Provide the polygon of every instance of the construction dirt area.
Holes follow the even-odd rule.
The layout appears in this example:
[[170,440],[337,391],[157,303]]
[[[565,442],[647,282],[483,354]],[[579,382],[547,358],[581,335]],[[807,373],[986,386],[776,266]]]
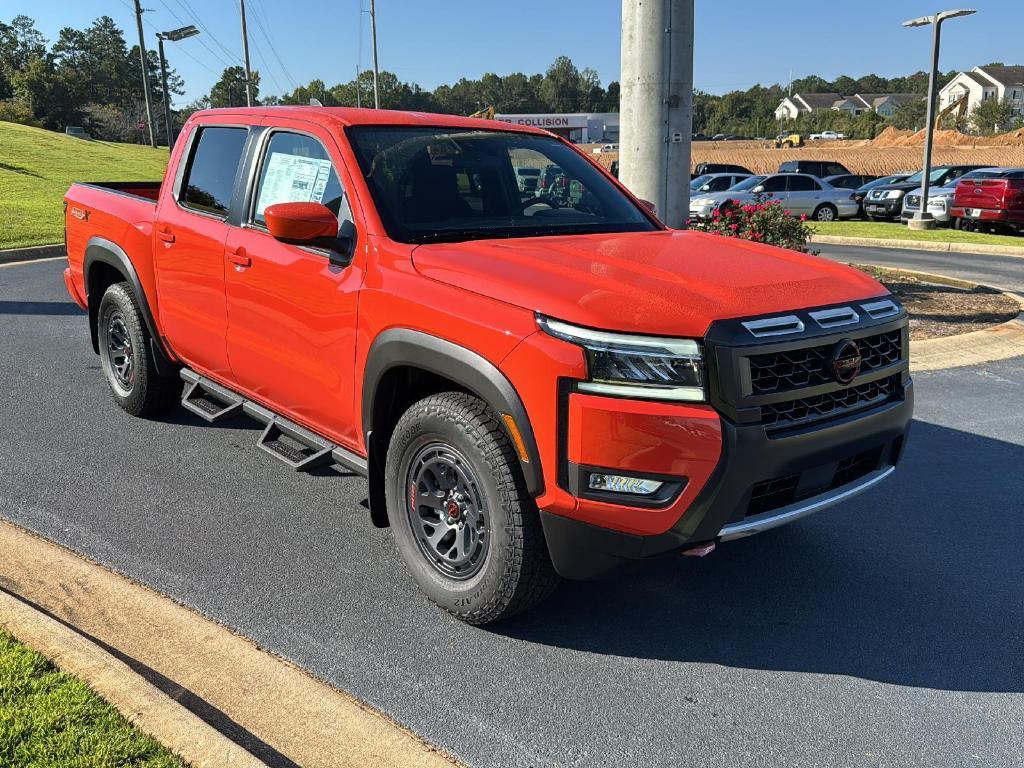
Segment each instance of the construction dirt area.
[[[701,141],[692,143],[692,165],[705,162],[739,164],[756,173],[777,172],[780,163],[789,160],[832,160],[840,162],[853,173],[880,175],[920,169],[924,132],[903,131],[889,127],[872,140],[832,141],[809,142],[802,148],[774,149],[769,141]],[[950,130],[935,131],[933,165],[966,163],[999,166],[1024,166],[1024,128],[1009,133],[991,137],[973,136]],[[604,152],[592,156],[606,166],[618,158],[618,152]],[[581,149],[588,153],[600,145],[582,145]]]

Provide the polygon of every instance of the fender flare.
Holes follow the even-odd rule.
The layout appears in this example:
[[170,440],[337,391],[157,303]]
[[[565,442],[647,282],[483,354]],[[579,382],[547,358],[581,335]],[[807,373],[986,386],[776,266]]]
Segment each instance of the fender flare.
[[421,332],[402,328],[395,328],[383,332],[377,336],[370,348],[364,370],[362,413],[363,430],[369,444],[373,424],[374,400],[378,385],[388,370],[401,366],[413,366],[452,380],[475,394],[500,414],[508,414],[513,418],[523,440],[529,461],[519,460],[529,493],[536,498],[544,490],[543,476],[537,444],[527,412],[514,386],[496,366],[478,353],[447,340]]
[[101,263],[112,266],[125,276],[131,284],[143,318],[152,341],[152,346],[158,372],[173,372],[176,366],[172,362],[172,357],[164,348],[151,311],[146,293],[142,285],[135,268],[126,252],[117,244],[103,237],[93,236],[88,240],[85,250],[83,269],[86,299],[88,305],[91,340],[94,352],[99,353],[97,318],[99,298],[94,302],[89,297],[90,273],[94,264]]

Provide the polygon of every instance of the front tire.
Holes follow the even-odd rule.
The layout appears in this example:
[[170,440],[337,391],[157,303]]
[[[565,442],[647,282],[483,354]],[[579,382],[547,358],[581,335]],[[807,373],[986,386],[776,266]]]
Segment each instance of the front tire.
[[536,506],[527,491],[513,446],[493,409],[468,393],[447,392],[428,397],[412,405],[396,424],[387,453],[386,478],[387,510],[398,550],[414,580],[431,601],[467,623],[482,625],[505,619],[544,600],[559,583],[548,554]]
[[156,370],[150,336],[131,288],[127,282],[111,284],[102,297],[97,316],[97,328],[101,366],[115,402],[124,410],[134,416],[152,416],[166,410],[180,400],[181,382],[175,378],[161,377]]

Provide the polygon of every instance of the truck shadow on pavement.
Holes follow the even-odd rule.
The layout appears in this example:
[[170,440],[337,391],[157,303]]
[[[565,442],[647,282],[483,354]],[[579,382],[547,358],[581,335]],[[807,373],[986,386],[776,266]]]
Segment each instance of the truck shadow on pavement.
[[730,667],[845,675],[900,685],[962,691],[1023,692],[1024,684],[1024,446],[915,421],[904,463],[890,481],[860,498],[796,524],[727,545],[705,559],[672,558],[612,581],[564,584],[552,599],[532,612],[495,627],[496,632],[533,642],[601,654],[670,661],[713,663]]

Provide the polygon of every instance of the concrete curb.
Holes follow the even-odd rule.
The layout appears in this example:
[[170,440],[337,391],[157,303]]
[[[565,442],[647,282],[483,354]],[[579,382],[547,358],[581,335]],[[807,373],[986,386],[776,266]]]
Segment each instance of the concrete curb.
[[1024,258],[1024,247],[995,245],[907,240],[821,235],[812,235],[809,241],[813,244],[825,244],[911,250],[1012,256]]
[[908,269],[872,266],[888,272],[916,277],[938,284],[964,288],[982,287],[999,292],[1015,301],[1022,310],[1018,317],[1001,324],[980,330],[936,339],[912,340],[910,346],[911,370],[915,372],[934,371],[998,361],[1024,355],[1024,296],[995,287],[937,274]]
[[47,245],[23,248],[0,250],[0,264],[4,264],[38,260],[65,256],[65,248],[63,244],[56,244],[52,245]]
[[[293,664],[267,652],[248,639],[153,590],[12,523],[0,520],[0,551],[12,555],[0,558],[0,585],[20,606],[28,603],[68,632],[50,647],[13,622],[7,602],[0,602],[0,625],[10,625],[12,634],[46,655],[68,653],[63,641],[97,645],[136,672],[135,683],[147,681],[203,724],[203,731],[171,728],[160,732],[138,725],[195,765],[299,765],[309,768],[452,768],[461,764],[370,706],[319,680]],[[202,762],[204,755],[195,753],[196,736],[209,728],[254,758],[254,762],[227,763],[216,753],[214,762]],[[114,704],[126,675],[111,679],[111,690],[95,688]],[[78,669],[68,668],[92,684],[88,665]]]
[[0,591],[0,625],[19,641],[51,660],[55,666],[81,679],[94,691],[112,705],[135,726],[157,740],[192,766],[231,766],[237,768],[267,768],[267,765],[221,734],[136,673],[127,665],[82,635],[5,591]]

